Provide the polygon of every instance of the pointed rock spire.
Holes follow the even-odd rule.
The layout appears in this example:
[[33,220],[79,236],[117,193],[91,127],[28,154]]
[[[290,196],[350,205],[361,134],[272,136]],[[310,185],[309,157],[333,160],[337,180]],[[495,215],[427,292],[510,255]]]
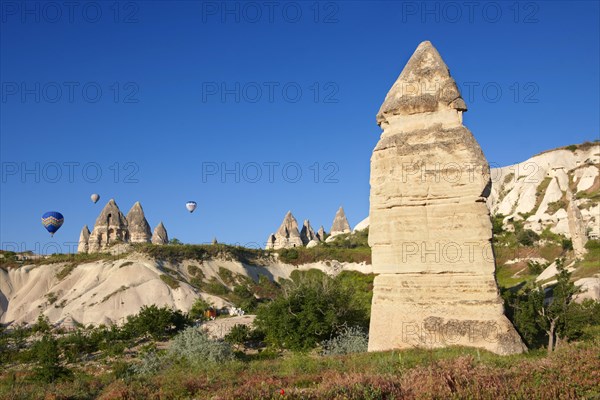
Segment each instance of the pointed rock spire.
[[151,241],[153,244],[160,245],[168,244],[169,241],[167,231],[163,224],[162,220],[155,228],[152,237]]
[[332,237],[333,236],[344,233],[348,233],[351,232],[351,229],[342,206],[340,207],[336,213],[335,217],[333,221],[330,233]]
[[324,241],[325,240],[325,236],[326,234],[323,226],[321,225],[316,235],[320,241]]
[[101,212],[97,219],[93,229],[89,237],[88,246],[89,253],[105,250],[112,244],[119,242],[129,242],[129,236],[127,220],[118,207],[114,199],[110,199]]
[[290,211],[287,212],[282,223],[274,236],[275,240],[270,236],[266,247],[268,249],[275,249],[297,247],[303,246],[298,227],[297,221]]
[[87,253],[88,251],[88,245],[90,234],[90,233],[89,229],[87,225],[84,225],[80,234],[78,246],[78,253]]
[[391,116],[398,115],[406,116],[415,114],[437,112],[443,110],[457,112],[464,112],[468,110],[454,79],[451,76],[448,68],[435,47],[428,41],[424,41],[418,46],[387,95],[377,115],[377,121],[379,125],[386,123]]
[[311,241],[314,240],[319,241],[319,240],[313,229],[310,224],[310,220],[304,220],[302,229],[300,233],[300,236],[303,244],[306,245]]
[[138,200],[131,208],[128,213],[126,217],[128,225],[130,242],[133,243],[146,243],[151,241],[152,235],[150,226],[147,221],[142,207]]

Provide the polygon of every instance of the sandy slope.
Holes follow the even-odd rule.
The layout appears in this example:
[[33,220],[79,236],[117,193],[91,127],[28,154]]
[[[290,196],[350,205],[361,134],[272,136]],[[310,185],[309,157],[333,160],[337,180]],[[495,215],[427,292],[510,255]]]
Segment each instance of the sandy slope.
[[[261,274],[272,280],[288,277],[293,270],[316,268],[333,275],[345,269],[370,273],[370,265],[341,263],[336,261],[308,264],[300,267],[274,262],[263,266],[249,265],[240,262],[223,260],[195,261],[186,261],[176,265],[158,262],[140,254],[132,254],[120,259],[94,262],[79,265],[61,281],[55,276],[66,264],[31,265],[7,271],[0,269],[0,323],[33,323],[42,312],[54,323],[70,316],[81,324],[122,323],[128,315],[136,314],[142,306],[154,304],[188,311],[197,298],[201,297],[218,307],[231,305],[221,298],[200,292],[185,282],[191,279],[187,267],[193,264],[202,270],[206,278],[217,277],[220,267],[256,280]],[[179,276],[180,288],[173,289],[160,279],[160,275],[169,274],[170,269],[172,276]]]

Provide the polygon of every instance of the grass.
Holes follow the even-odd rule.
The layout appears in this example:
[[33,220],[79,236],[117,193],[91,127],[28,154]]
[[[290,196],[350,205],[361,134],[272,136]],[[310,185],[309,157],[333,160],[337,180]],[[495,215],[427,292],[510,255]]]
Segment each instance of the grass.
[[313,354],[271,353],[259,354],[244,361],[238,360],[219,364],[192,366],[177,363],[164,366],[159,373],[149,376],[127,376],[127,362],[120,361],[77,369],[73,377],[51,384],[42,384],[32,379],[26,368],[0,372],[0,399],[26,399],[59,398],[143,399],[156,398],[174,399],[197,398],[235,399],[357,399],[478,398],[593,398],[600,395],[600,342],[567,345],[547,358],[543,350],[510,356],[499,356],[483,350],[455,347],[434,350],[418,349],[324,357]]

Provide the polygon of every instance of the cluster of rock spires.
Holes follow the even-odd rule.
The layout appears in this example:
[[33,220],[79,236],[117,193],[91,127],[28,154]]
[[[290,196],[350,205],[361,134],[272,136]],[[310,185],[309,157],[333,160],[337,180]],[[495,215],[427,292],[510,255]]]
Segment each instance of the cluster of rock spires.
[[383,132],[371,158],[370,226],[369,235],[375,277],[369,337],[369,351],[403,348],[460,345],[483,348],[501,354],[521,353],[526,349],[520,337],[503,312],[503,305],[494,276],[495,262],[491,244],[492,228],[486,203],[491,183],[489,165],[472,133],[462,124],[462,115],[467,109],[456,84],[442,58],[429,41],[419,45],[388,94],[376,118]]
[[119,243],[151,243],[159,245],[168,244],[168,237],[167,232],[162,222],[157,225],[152,233],[150,226],[145,217],[143,209],[140,202],[136,202],[131,208],[126,216],[121,212],[114,199],[110,199],[98,217],[91,232],[86,224],[81,231],[78,247],[78,253],[92,253],[104,251],[114,244]]
[[297,221],[290,211],[286,214],[282,223],[276,233],[271,234],[267,240],[266,249],[277,249],[299,247],[305,246],[309,248],[316,246],[319,242],[332,240],[337,235],[351,232],[350,226],[346,217],[344,210],[341,206],[336,213],[329,235],[326,239],[326,233],[322,225],[315,234],[309,220],[304,220],[303,225],[301,230],[299,230]]

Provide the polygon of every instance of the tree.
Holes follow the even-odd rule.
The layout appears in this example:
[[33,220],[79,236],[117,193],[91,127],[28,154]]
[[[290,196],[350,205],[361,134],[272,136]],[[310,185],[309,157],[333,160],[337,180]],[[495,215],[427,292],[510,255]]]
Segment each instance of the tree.
[[138,314],[133,316],[128,316],[126,324],[123,326],[123,330],[132,338],[138,337],[142,337],[149,335],[156,340],[162,340],[180,331],[191,323],[188,317],[178,310],[172,310],[166,307],[159,308],[155,305],[143,306]]
[[562,258],[556,261],[558,271],[556,284],[551,289],[551,297],[547,302],[545,289],[538,285],[527,290],[524,297],[517,302],[515,313],[515,321],[520,332],[530,344],[535,338],[540,328],[548,338],[547,348],[549,355],[555,348],[556,342],[568,338],[569,333],[572,334],[574,330],[580,330],[581,326],[577,323],[573,313],[575,309],[573,302],[574,295],[578,293],[578,288],[570,281],[571,273],[564,267]]
[[205,319],[204,314],[206,310],[211,309],[212,305],[200,297],[194,302],[188,314],[190,318],[203,320]]
[[352,292],[343,288],[340,284],[333,279],[323,274],[320,279],[316,279],[318,274],[309,274],[309,278],[291,283],[284,288],[284,293],[270,303],[259,308],[255,322],[258,328],[264,332],[266,341],[274,346],[299,351],[307,350],[314,347],[323,340],[328,339],[343,326],[364,326],[368,324],[363,311],[353,306]]
[[68,371],[60,365],[60,350],[57,341],[49,334],[45,334],[42,339],[34,344],[31,351],[33,356],[37,363],[37,367],[36,372],[39,379],[45,382],[52,382],[61,376],[66,375]]

